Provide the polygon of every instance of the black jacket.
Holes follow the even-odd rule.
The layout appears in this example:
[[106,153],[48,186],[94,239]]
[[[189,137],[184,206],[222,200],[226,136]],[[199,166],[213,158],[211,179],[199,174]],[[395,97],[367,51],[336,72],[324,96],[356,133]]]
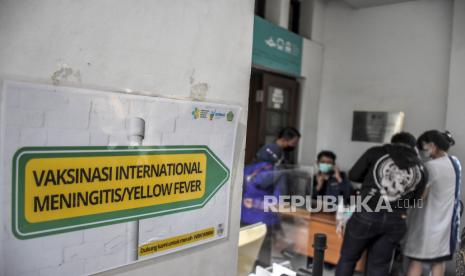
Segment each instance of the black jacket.
[[349,180],[362,183],[361,194],[362,198],[371,197],[367,205],[374,210],[379,203],[380,196],[391,205],[392,210],[402,210],[409,207],[412,207],[414,199],[419,199],[424,191],[427,179],[427,174],[417,153],[414,149],[403,145],[391,144],[371,148],[364,153],[351,169],[349,173]]

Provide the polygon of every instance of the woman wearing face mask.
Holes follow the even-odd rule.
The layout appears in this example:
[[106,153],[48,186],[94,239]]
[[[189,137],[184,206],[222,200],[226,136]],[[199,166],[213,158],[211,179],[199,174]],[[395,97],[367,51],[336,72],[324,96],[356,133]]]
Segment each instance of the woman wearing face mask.
[[427,160],[425,164],[429,174],[427,187],[424,195],[422,207],[413,209],[409,213],[408,229],[404,253],[410,260],[407,276],[420,276],[422,272],[422,264],[427,263],[431,266],[432,276],[445,275],[445,261],[451,260],[458,241],[461,167],[457,158],[448,154],[449,147],[455,143],[449,132],[442,133],[436,130],[431,130],[422,134],[418,140],[418,147],[421,151],[421,155]]

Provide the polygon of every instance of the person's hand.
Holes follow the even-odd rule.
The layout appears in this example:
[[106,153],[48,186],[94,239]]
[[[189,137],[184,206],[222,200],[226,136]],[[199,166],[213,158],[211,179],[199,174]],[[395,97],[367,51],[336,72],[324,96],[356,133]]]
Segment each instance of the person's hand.
[[343,181],[343,179],[341,175],[340,169],[336,166],[333,167],[334,172],[334,176],[338,183],[342,183]]
[[244,198],[243,201],[244,208],[245,207],[249,209],[253,207],[253,199],[251,198]]
[[339,222],[336,228],[336,232],[338,237],[342,239],[344,236],[345,227],[344,223]]
[[317,188],[316,186],[317,191],[320,191],[322,188],[324,184],[325,179],[326,181],[326,177],[325,175],[320,173],[321,174],[318,174],[316,178],[317,182]]

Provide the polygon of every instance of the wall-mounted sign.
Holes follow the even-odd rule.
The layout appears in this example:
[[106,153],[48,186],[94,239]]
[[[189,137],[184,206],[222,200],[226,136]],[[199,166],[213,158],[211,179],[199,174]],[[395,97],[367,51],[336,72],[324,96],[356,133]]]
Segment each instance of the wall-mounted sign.
[[166,99],[161,98],[74,88],[5,81],[0,96],[0,205],[0,240],[0,275],[86,275],[218,240],[228,236],[231,182],[240,108],[234,105]]
[[229,169],[206,147],[192,146],[172,147],[122,147],[110,148],[104,147],[56,148],[23,148],[16,153],[13,162],[13,227],[15,235],[22,239],[99,226],[195,209],[203,207],[229,178]]
[[252,61],[254,65],[267,68],[295,76],[301,76],[301,69],[302,49],[303,41],[302,37],[270,22],[260,17],[256,16],[254,18],[253,45],[253,52]]
[[214,237],[216,233],[216,229],[213,227],[190,233],[184,234],[166,239],[150,242],[139,246],[139,256],[145,256],[176,248],[180,246],[184,246],[184,245],[193,243]]
[[403,128],[404,118],[405,116],[403,112],[380,112],[358,111],[354,111],[353,117],[352,140],[355,141],[359,141],[381,143],[385,143],[389,142],[393,134],[400,132]]
[[271,100],[275,109],[281,109],[281,107],[284,102],[284,92],[282,89],[273,87],[269,89],[272,89]]

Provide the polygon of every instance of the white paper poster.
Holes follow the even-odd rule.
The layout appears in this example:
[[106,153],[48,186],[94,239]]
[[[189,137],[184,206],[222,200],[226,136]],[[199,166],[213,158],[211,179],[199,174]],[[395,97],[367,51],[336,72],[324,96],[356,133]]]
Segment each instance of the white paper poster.
[[96,272],[210,242],[227,236],[229,215],[231,175],[240,108],[232,105],[174,100],[152,97],[74,88],[11,82],[5,82],[1,97],[1,171],[0,178],[1,222],[1,255],[4,267],[0,268],[0,275],[78,275]]

